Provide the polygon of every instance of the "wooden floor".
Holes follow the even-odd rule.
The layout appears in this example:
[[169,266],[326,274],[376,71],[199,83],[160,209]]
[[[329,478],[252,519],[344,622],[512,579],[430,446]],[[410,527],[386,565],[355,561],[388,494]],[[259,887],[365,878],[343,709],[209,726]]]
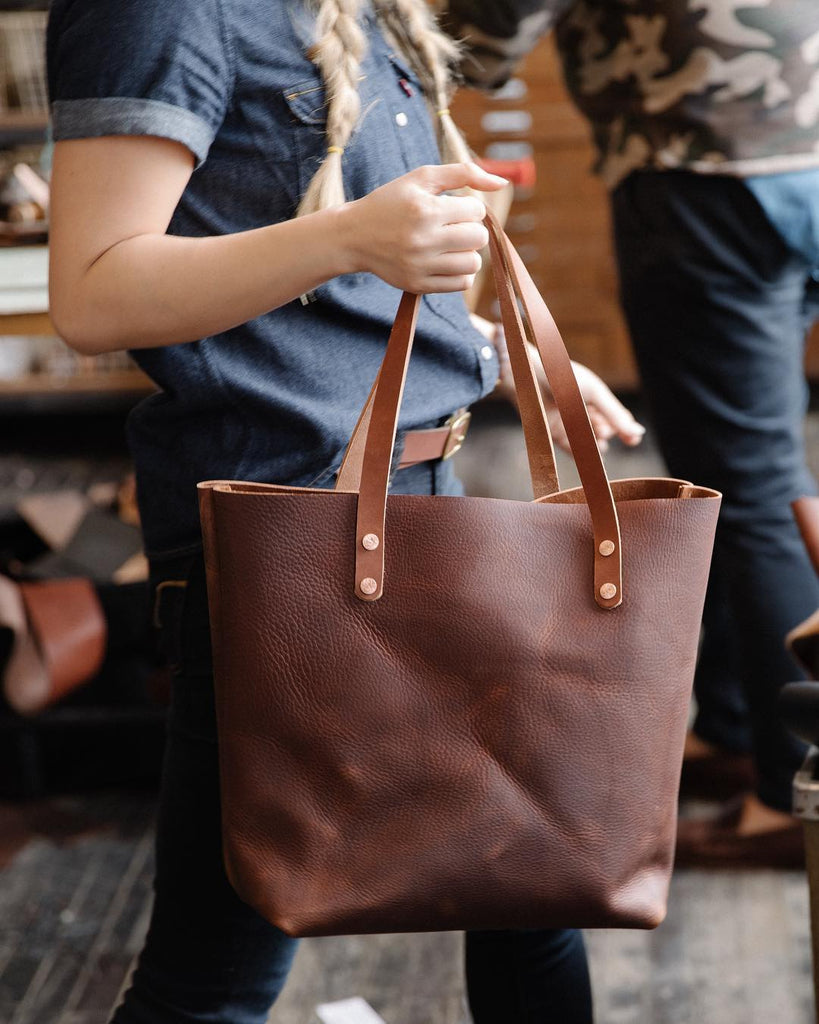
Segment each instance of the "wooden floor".
[[[24,837],[0,877],[0,1020],[5,1024],[105,1024],[145,932],[150,903],[153,799],[144,795],[115,794],[37,804],[24,809],[4,807],[0,816],[4,828]],[[814,1024],[806,883],[800,872],[678,872],[674,876],[668,920],[655,932],[599,931],[587,933],[598,1024]],[[271,1024],[315,1024],[314,1007],[319,1003],[361,995],[391,1024],[467,1024],[461,969],[461,938],[452,934],[306,940],[302,944],[288,986],[270,1018]]]
[[[144,934],[149,913],[154,801],[150,795],[117,793],[0,807],[0,1024],[105,1024]],[[654,933],[596,931],[587,934],[598,1024],[814,1024],[806,882],[800,872],[679,872],[674,876],[668,920]],[[460,936],[442,934],[313,940],[303,942],[290,981],[270,1020],[274,1024],[316,1024],[315,1004],[358,995],[368,1000],[388,1024],[467,1024],[462,981]],[[461,472],[473,492],[526,497],[525,460],[515,427],[506,422],[478,426],[461,459]],[[614,452],[609,461],[613,476],[643,475],[662,471],[650,446],[640,455]]]
[[143,939],[149,913],[155,797],[118,793],[102,796],[52,800],[34,804],[3,806],[0,815],[4,836],[14,835],[16,851],[5,846],[8,859],[0,886],[0,1020],[5,1024],[104,1024]]

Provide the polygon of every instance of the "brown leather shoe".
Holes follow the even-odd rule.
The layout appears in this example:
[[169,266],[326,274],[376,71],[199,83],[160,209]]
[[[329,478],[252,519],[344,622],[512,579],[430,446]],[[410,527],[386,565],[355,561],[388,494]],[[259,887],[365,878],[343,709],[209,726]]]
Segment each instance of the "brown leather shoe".
[[746,835],[737,832],[744,800],[740,797],[727,803],[717,817],[706,819],[679,819],[678,826],[675,867],[800,869],[806,865],[802,824],[797,820],[783,828]]
[[680,787],[680,799],[716,800],[723,801],[754,788],[755,778],[752,760],[749,755],[715,749],[714,753],[701,756],[685,756],[683,760]]

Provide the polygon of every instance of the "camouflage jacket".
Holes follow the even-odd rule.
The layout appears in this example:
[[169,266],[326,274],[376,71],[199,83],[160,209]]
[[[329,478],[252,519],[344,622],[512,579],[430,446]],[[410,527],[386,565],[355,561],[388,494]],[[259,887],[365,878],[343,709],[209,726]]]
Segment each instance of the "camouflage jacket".
[[684,168],[705,173],[764,174],[819,166],[819,0],[450,0],[446,19],[449,30],[466,41],[465,77],[476,85],[501,85],[541,35],[554,25],[566,81],[575,103],[590,122],[598,152],[597,170],[612,188],[635,168]]

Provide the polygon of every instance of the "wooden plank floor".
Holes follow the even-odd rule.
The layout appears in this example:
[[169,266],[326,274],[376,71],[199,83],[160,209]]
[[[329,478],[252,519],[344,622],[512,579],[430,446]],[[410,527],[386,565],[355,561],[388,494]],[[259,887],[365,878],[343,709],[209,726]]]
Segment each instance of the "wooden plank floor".
[[[75,813],[79,828],[74,836],[63,821],[57,840],[32,832],[0,876],[0,1020],[5,1024],[104,1024],[141,943],[149,914],[152,859],[152,799],[124,794],[57,802],[58,813]],[[673,882],[668,920],[655,932],[603,931],[587,932],[598,1024],[814,1024],[806,882],[801,872],[724,872],[678,871]],[[463,990],[461,936],[447,933],[306,940],[301,946],[288,986],[270,1017],[271,1024],[314,1024],[315,1005],[356,995],[366,998],[389,1024],[467,1024]]]
[[[597,931],[586,933],[592,977],[597,1024],[814,1024],[806,882],[800,872],[718,872],[680,871],[675,875],[667,921],[655,932]],[[466,1024],[461,966],[462,948],[460,935],[433,935],[311,940],[304,941],[287,988],[270,1018],[271,1024],[313,1024],[308,1011],[318,1002],[362,994],[389,1024]]]
[[6,1024],[103,1024],[144,937],[149,910],[153,847],[154,797],[114,794],[43,802],[22,810],[3,806],[0,819],[5,824],[16,810],[30,823],[30,836],[11,858],[0,879],[0,1020]]
[[[0,962],[0,1024],[105,1024],[145,932],[150,904],[153,800],[150,796],[115,794],[0,807]],[[587,933],[598,1024],[814,1024],[806,882],[800,872],[679,872],[674,876],[668,920],[655,932],[601,931]],[[315,1024],[315,1004],[360,994],[391,1024],[467,1024],[461,969],[462,943],[457,934],[307,940],[302,944],[289,984],[270,1017],[271,1024]],[[499,422],[479,423],[460,458],[460,471],[472,492],[526,498],[525,459],[517,428],[503,416]],[[639,454],[614,451],[608,460],[612,476],[650,475],[663,471],[650,444]],[[811,417],[811,436],[819,436],[819,418]]]

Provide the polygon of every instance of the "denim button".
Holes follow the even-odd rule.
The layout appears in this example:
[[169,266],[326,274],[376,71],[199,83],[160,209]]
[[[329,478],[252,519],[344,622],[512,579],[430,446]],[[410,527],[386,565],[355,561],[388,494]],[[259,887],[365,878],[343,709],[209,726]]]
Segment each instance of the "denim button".
[[483,359],[488,361],[492,359],[494,354],[494,350],[492,346],[488,345],[484,345],[480,350],[480,354]]
[[395,117],[396,124],[401,127],[405,127],[408,123],[408,117],[405,112],[401,111],[396,114]]

